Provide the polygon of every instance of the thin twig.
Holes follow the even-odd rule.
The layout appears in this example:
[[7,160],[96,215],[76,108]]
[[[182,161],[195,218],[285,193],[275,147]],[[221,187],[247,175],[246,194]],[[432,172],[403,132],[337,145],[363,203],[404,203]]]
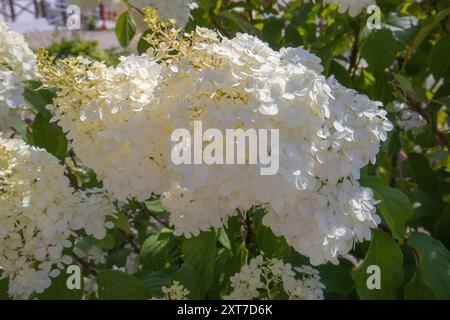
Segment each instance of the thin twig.
[[142,203],[141,205],[140,203],[140,209],[144,212],[150,217],[157,221],[159,223],[168,228],[170,228],[170,226],[168,222],[160,218],[157,213],[149,209],[148,209],[146,205]]
[[122,230],[119,229],[120,232],[128,242],[131,246],[134,252],[138,254],[140,253],[140,250],[136,244],[134,243],[133,238],[130,234],[128,234]]
[[403,91],[403,93],[410,107],[424,118],[430,126],[439,144],[448,148],[450,147],[449,142],[445,136],[437,127],[435,122],[429,114],[421,105],[422,102],[434,102],[430,100],[418,100],[408,92],[404,91],[401,86],[390,71],[386,74],[393,82],[396,87]]
[[97,270],[96,270],[91,266],[90,266],[88,262],[87,262],[83,259],[77,255],[73,252],[72,251],[71,255],[78,263],[78,264],[82,266],[85,271],[92,274],[92,275],[97,276],[98,274]]
[[220,24],[215,13],[214,13],[211,9],[210,14],[211,21],[214,25],[219,31],[221,33],[227,37],[229,38],[230,37],[230,33],[223,27]]

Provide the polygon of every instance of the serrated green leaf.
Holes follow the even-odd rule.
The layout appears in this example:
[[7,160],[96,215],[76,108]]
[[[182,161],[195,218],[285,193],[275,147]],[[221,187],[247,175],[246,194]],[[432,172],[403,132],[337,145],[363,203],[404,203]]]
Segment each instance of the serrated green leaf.
[[149,236],[145,241],[142,246],[140,254],[140,260],[142,265],[144,269],[155,270],[163,270],[166,266],[166,262],[168,255],[168,251],[170,238],[164,235],[158,234]]
[[144,285],[137,279],[123,272],[112,270],[106,270],[99,273],[96,278],[97,282],[99,299],[102,300],[146,300],[150,298],[150,294]]
[[418,252],[420,260],[419,270],[422,281],[430,288],[438,299],[450,299],[450,252],[444,247],[440,241],[434,239],[427,235],[419,233],[412,233],[407,243]]
[[216,249],[216,236],[214,232],[201,232],[198,236],[183,240],[182,245],[183,260],[198,272],[202,277],[202,284],[205,291],[210,288],[213,282],[214,264]]
[[146,288],[152,298],[163,298],[162,286],[169,287],[171,284],[171,280],[173,277],[173,271],[151,271],[147,270],[134,276],[146,287]]
[[131,229],[131,225],[129,220],[127,216],[122,212],[120,212],[116,214],[116,217],[111,219],[112,222],[114,223],[115,227],[127,233],[130,233]]
[[205,281],[202,275],[198,271],[198,269],[194,267],[187,263],[183,263],[181,267],[174,275],[171,282],[175,281],[179,281],[185,288],[189,290],[188,299],[201,299],[205,298],[205,287],[203,282]]

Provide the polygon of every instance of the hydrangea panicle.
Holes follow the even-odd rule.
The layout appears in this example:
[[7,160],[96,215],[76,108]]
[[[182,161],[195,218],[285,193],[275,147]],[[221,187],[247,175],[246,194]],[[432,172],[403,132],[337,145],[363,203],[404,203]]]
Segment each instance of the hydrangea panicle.
[[68,178],[64,174],[64,169],[53,156],[42,149],[31,147],[21,140],[15,139],[5,139],[0,136],[0,266],[3,270],[2,277],[9,277],[9,295],[18,298],[27,298],[33,293],[40,293],[50,286],[52,277],[57,277],[64,266],[71,263],[72,259],[66,252],[73,244],[73,238],[77,236],[76,231],[83,230],[87,234],[99,239],[105,236],[107,228],[113,227],[111,222],[105,222],[106,216],[114,214],[114,207],[106,195],[98,190],[74,191],[70,186]]
[[243,266],[240,272],[230,277],[232,292],[223,298],[227,300],[243,300],[284,298],[284,296],[291,300],[323,300],[324,296],[323,291],[325,287],[320,281],[319,272],[309,266],[293,267],[288,263],[285,264],[283,261],[275,258],[267,259],[260,255],[252,259],[248,264]]
[[[262,221],[278,235],[283,236],[298,252],[309,257],[314,265],[329,262],[338,263],[338,257],[350,251],[355,241],[370,239],[372,229],[379,223],[372,192],[359,186],[360,170],[369,163],[374,163],[381,143],[387,139],[387,132],[393,129],[380,103],[341,85],[332,77],[324,78],[319,58],[302,48],[286,48],[276,52],[268,44],[251,35],[239,33],[230,40],[211,30],[200,28],[189,34],[183,34],[162,21],[150,9],[147,21],[156,32],[150,43],[159,50],[150,50],[145,55],[123,57],[117,67],[72,59],[62,62],[63,66],[40,63],[45,85],[60,87],[59,95],[51,109],[57,122],[67,134],[78,157],[103,180],[105,188],[120,200],[135,198],[141,201],[160,193],[163,204],[170,213],[170,221],[177,235],[189,236],[223,225],[238,209],[247,210],[257,204],[268,204],[270,209]],[[197,120],[202,122],[204,128],[279,129],[279,172],[272,176],[260,176],[261,165],[175,165],[171,159],[171,133],[177,128],[186,128],[192,135]],[[64,80],[58,77],[64,70]],[[183,149],[192,148],[187,142]]]
[[0,17],[0,111],[0,131],[6,132],[25,116],[26,107],[23,95],[25,87],[24,81],[29,80],[35,75],[35,57],[33,53],[22,35],[11,30],[4,20]]

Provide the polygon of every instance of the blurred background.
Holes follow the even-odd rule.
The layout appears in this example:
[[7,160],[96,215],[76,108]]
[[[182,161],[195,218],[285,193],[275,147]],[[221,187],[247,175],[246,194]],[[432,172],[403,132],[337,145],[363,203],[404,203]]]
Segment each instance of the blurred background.
[[48,47],[56,43],[60,43],[64,40],[69,41],[78,41],[81,39],[88,42],[93,41],[92,45],[98,46],[99,49],[111,49],[120,47],[113,30],[118,15],[116,11],[115,1],[97,1],[93,0],[89,6],[84,5],[80,13],[80,30],[70,30],[66,27],[68,19],[72,13],[68,8],[71,4],[77,2],[66,0],[0,0],[0,16],[10,25],[11,29],[24,34],[31,48]]

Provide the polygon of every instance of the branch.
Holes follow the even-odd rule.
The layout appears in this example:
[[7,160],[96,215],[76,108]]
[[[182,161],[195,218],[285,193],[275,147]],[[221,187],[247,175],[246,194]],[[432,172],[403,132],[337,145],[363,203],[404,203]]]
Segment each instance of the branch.
[[91,266],[83,259],[77,255],[73,252],[72,251],[71,255],[85,271],[95,276],[99,275],[98,274],[97,270],[96,270]]
[[228,38],[230,38],[230,34],[225,28],[221,26],[217,18],[217,17],[213,11],[212,9],[210,12],[210,16],[211,20],[214,25],[219,31],[221,33],[227,37]]
[[450,147],[449,142],[445,136],[437,127],[435,122],[429,114],[421,105],[422,102],[428,102],[426,103],[434,102],[431,100],[418,100],[408,92],[402,89],[400,83],[396,80],[394,75],[388,71],[387,75],[390,80],[394,83],[395,87],[400,89],[404,95],[407,101],[411,108],[422,116],[427,122],[430,126],[439,144],[448,148]]
[[443,146],[450,147],[449,141],[447,140],[445,136],[437,127],[435,122],[431,117],[427,111],[420,105],[420,101],[417,101],[414,97],[408,96],[407,97],[409,103],[413,110],[420,114],[430,125],[432,130],[435,135],[438,142],[440,144]]
[[128,234],[122,230],[119,229],[120,232],[131,246],[134,252],[138,254],[140,253],[140,250],[135,243],[134,244],[133,237],[129,234]]
[[147,206],[143,203],[142,202],[139,206],[140,209],[147,214],[147,215],[155,220],[162,225],[168,228],[170,228],[170,226],[168,222],[160,218],[157,213],[147,208]]

